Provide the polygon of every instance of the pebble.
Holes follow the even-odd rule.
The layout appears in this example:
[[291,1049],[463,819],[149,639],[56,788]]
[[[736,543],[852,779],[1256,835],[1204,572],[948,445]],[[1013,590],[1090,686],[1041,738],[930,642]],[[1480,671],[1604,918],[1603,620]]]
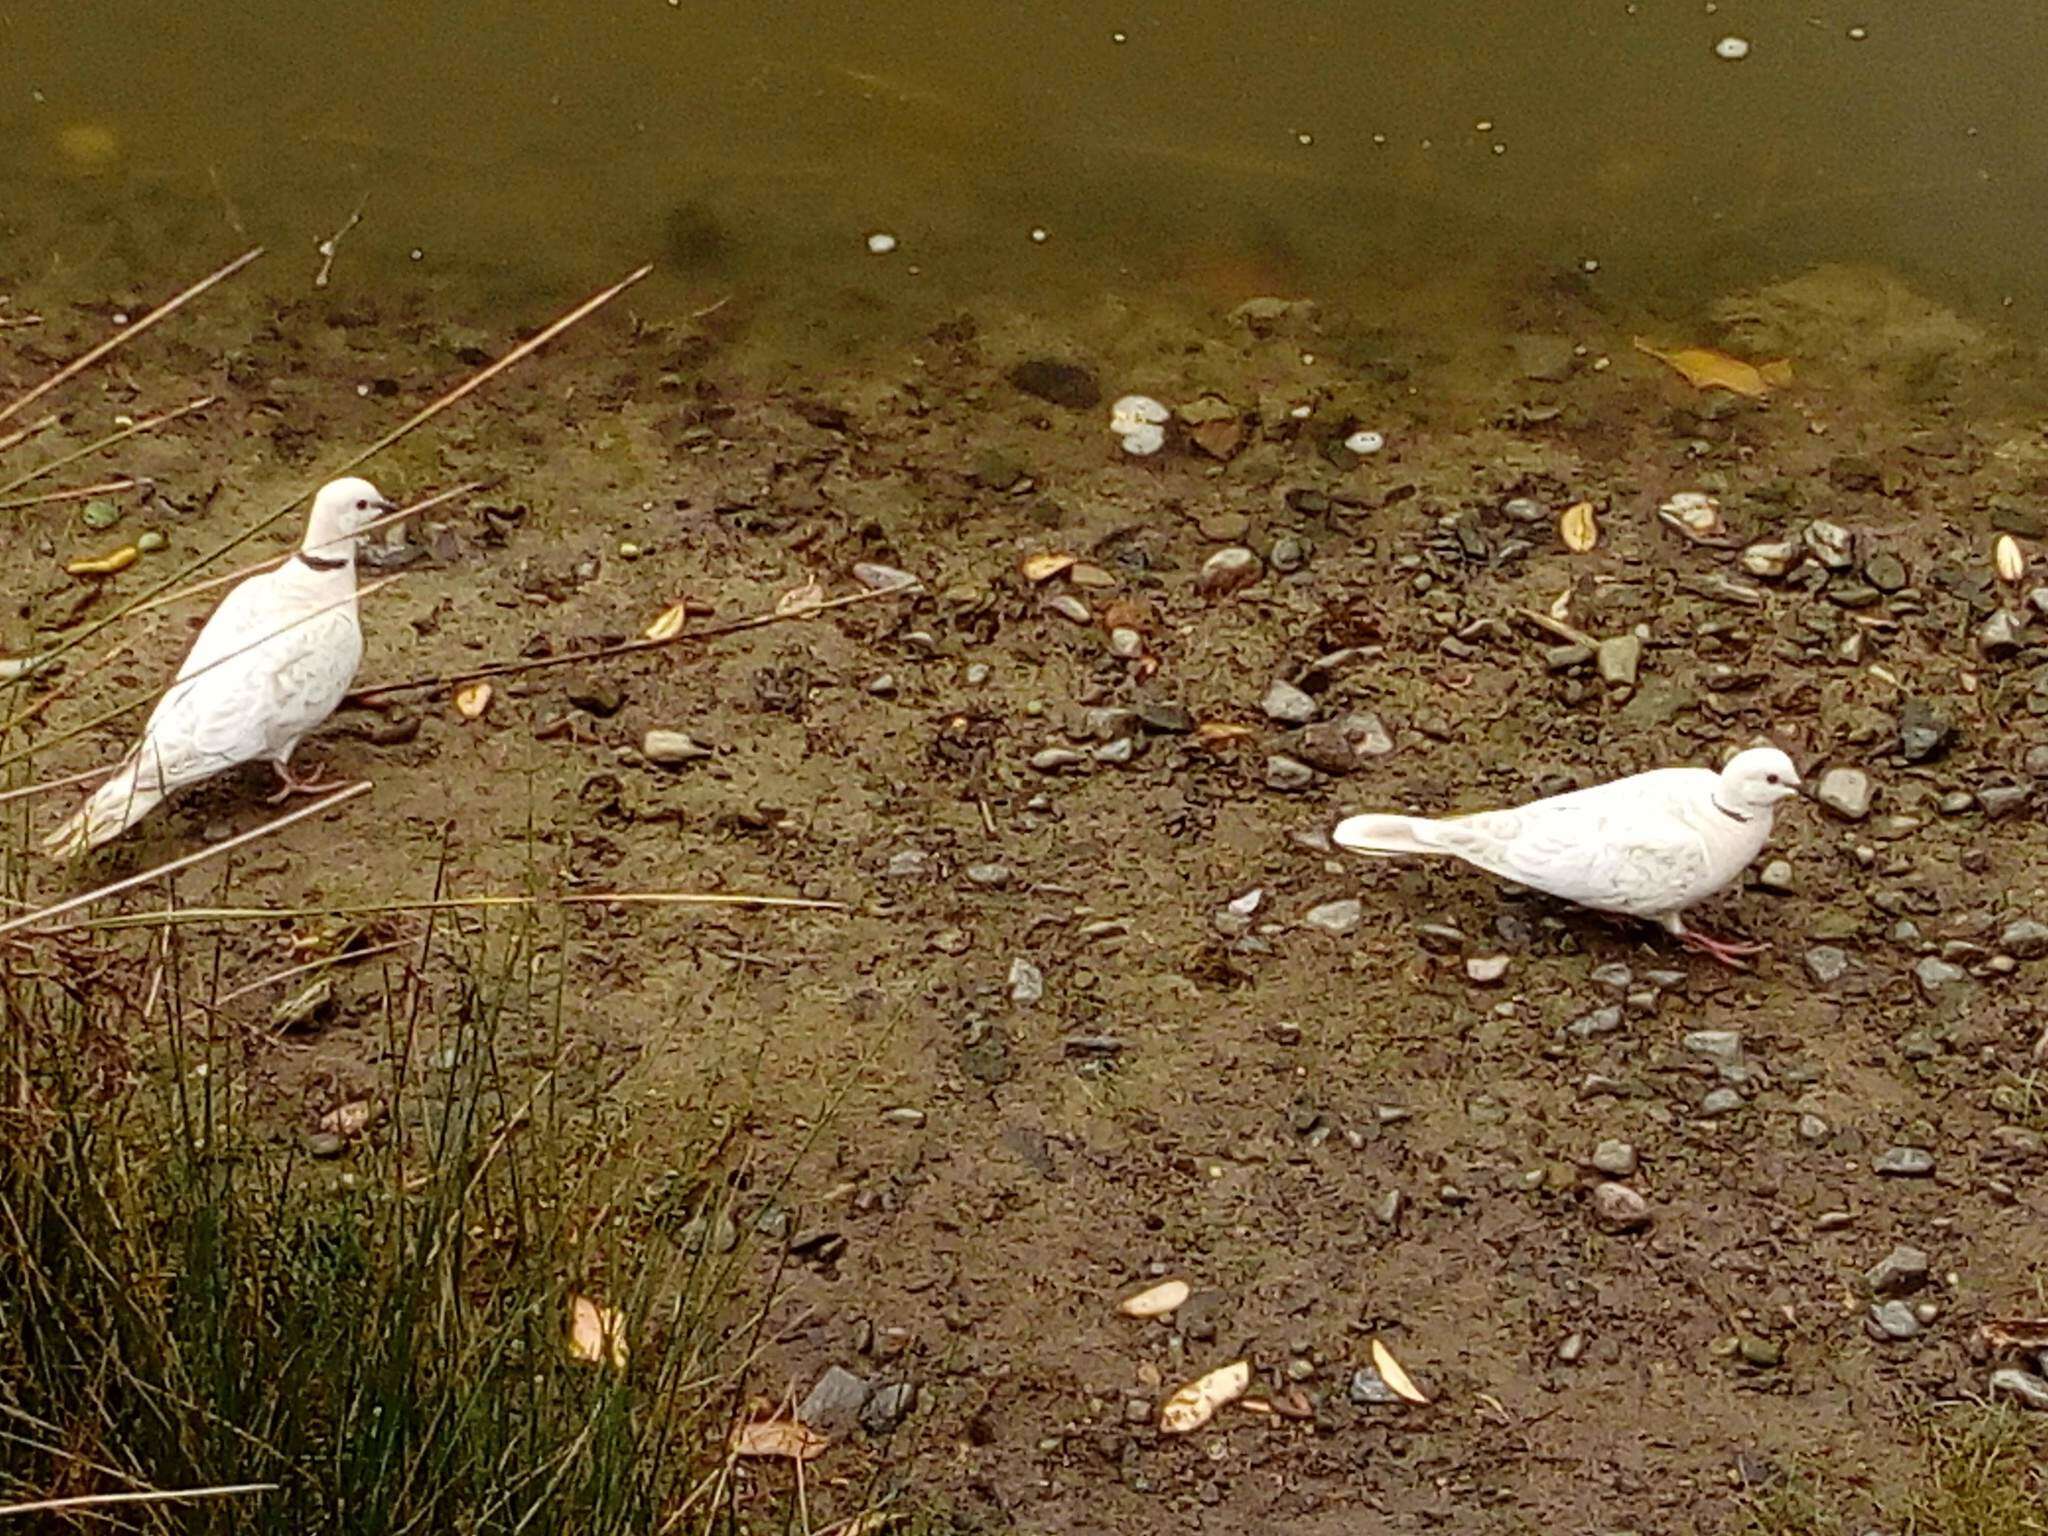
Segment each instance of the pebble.
[[1549,647],[1544,651],[1544,660],[1547,670],[1554,672],[1568,671],[1582,666],[1594,658],[1594,650],[1584,644],[1569,642]]
[[1787,860],[1781,858],[1768,861],[1760,873],[1758,882],[1761,887],[1780,893],[1790,893],[1797,888],[1792,864]]
[[1832,571],[1847,570],[1853,562],[1852,551],[1852,536],[1848,530],[1834,523],[1822,520],[1808,524],[1803,536],[1807,548],[1820,563]]
[[1900,752],[1910,763],[1930,760],[1945,751],[1953,736],[1953,724],[1924,700],[1910,697],[1901,707],[1899,725]]
[[1990,819],[1999,819],[2024,807],[2031,797],[2031,789],[2027,786],[2008,784],[1980,787],[1975,796],[1977,803]]
[[1758,1369],[1772,1369],[1782,1363],[1783,1354],[1780,1346],[1769,1340],[1753,1335],[1740,1336],[1737,1347],[1738,1353],[1746,1364]]
[[963,871],[964,878],[971,884],[986,888],[1001,888],[1009,885],[1013,877],[1013,872],[1009,866],[1000,862],[991,861],[969,865]]
[[1686,1033],[1683,1044],[1688,1051],[1720,1061],[1734,1061],[1742,1054],[1742,1037],[1739,1031],[1725,1030],[1700,1030]]
[[1808,949],[1803,957],[1806,970],[1813,981],[1822,986],[1829,986],[1840,979],[1848,971],[1848,957],[1843,950],[1835,946],[1821,945]]
[[143,532],[135,541],[138,551],[144,554],[159,552],[165,549],[168,544],[167,536],[159,530],[151,529]]
[[1992,1397],[2009,1397],[2032,1409],[2048,1411],[2048,1379],[2017,1368],[2003,1368],[1992,1373],[1988,1384]]
[[1814,1145],[1823,1142],[1831,1135],[1831,1127],[1823,1117],[1809,1112],[1800,1114],[1797,1126],[1798,1133],[1802,1139]]
[[1035,963],[1021,956],[1013,959],[1008,972],[1009,997],[1013,1003],[1023,1006],[1035,1004],[1043,997],[1045,985],[1042,971]]
[[619,687],[606,680],[571,686],[566,696],[571,705],[599,718],[608,718],[616,714],[624,703],[625,695]]
[[1582,1331],[1575,1331],[1564,1338],[1556,1347],[1555,1356],[1559,1362],[1567,1365],[1575,1364],[1583,1357],[1588,1343],[1587,1337]]
[[309,1156],[318,1159],[331,1159],[341,1155],[345,1146],[344,1138],[340,1134],[329,1131],[310,1132],[305,1139],[305,1147]]
[[1925,1283],[1931,1271],[1930,1258],[1924,1251],[1909,1245],[1899,1245],[1865,1273],[1864,1279],[1872,1294],[1880,1298],[1904,1295],[1920,1289]]
[[1275,680],[1262,698],[1261,708],[1268,717],[1287,724],[1304,725],[1313,720],[1318,712],[1315,700],[1300,688],[1284,681]]
[[673,766],[714,756],[714,749],[696,740],[687,733],[669,730],[650,730],[644,735],[641,746],[642,755],[648,762],[663,766]]
[[858,1425],[861,1411],[871,1396],[871,1387],[865,1379],[836,1365],[829,1368],[819,1379],[794,1415],[799,1421],[827,1435],[843,1435]]
[[1739,1091],[1731,1087],[1722,1087],[1711,1091],[1703,1099],[1700,1105],[1700,1115],[1707,1117],[1717,1117],[1732,1113],[1744,1107],[1745,1101]]
[[1888,1149],[1877,1158],[1872,1165],[1874,1172],[1882,1176],[1903,1177],[1927,1177],[1934,1172],[1936,1161],[1932,1153],[1922,1148],[1903,1146],[1895,1146]]
[[1213,598],[1229,595],[1257,581],[1262,573],[1262,566],[1258,556],[1249,549],[1241,546],[1230,546],[1215,552],[1205,561],[1197,578],[1196,587],[1201,595]]
[[873,591],[891,591],[917,584],[917,579],[906,571],[884,564],[872,562],[858,562],[852,568],[852,577],[863,586]]
[[1295,747],[1301,758],[1324,772],[1338,774],[1351,773],[1371,759],[1391,754],[1395,743],[1378,716],[1369,712],[1351,712],[1338,719],[1316,722],[1305,727],[1295,741]]
[[1305,924],[1337,937],[1346,937],[1361,925],[1364,907],[1360,900],[1347,898],[1323,903],[1311,908],[1302,919]]
[[1867,775],[1858,769],[1842,767],[1828,769],[1819,782],[1814,794],[1820,803],[1846,820],[1859,821],[1868,815],[1872,802],[1872,788]]
[[884,1434],[894,1429],[906,1415],[915,1401],[915,1388],[911,1383],[901,1382],[887,1385],[875,1390],[860,1410],[860,1423],[870,1434]]
[[1623,1027],[1623,1013],[1620,1006],[1608,1005],[1594,1010],[1574,1020],[1566,1026],[1567,1033],[1579,1038],[1587,1038],[1617,1032]]
[[930,856],[922,849],[910,848],[898,851],[890,857],[884,872],[885,878],[895,880],[922,878],[930,871]]
[[1273,754],[1267,758],[1265,769],[1265,781],[1269,788],[1281,791],[1294,791],[1306,788],[1314,781],[1315,773],[1307,764],[1284,754]]
[[1403,1400],[1385,1381],[1376,1369],[1366,1366],[1357,1368],[1350,1379],[1347,1395],[1353,1404],[1362,1407],[1399,1405]]
[[1785,541],[1755,543],[1744,549],[1741,559],[1744,569],[1750,574],[1761,578],[1772,579],[1784,576],[1802,555],[1801,545]]
[[1909,575],[1903,561],[1892,551],[1879,551],[1865,561],[1863,571],[1866,581],[1882,593],[1890,594],[1901,591],[1908,584]]
[[1592,1191],[1593,1218],[1597,1226],[1610,1233],[1623,1233],[1640,1229],[1649,1225],[1652,1219],[1650,1208],[1644,1197],[1627,1184],[1616,1182],[1603,1182],[1595,1185]]
[[883,673],[869,679],[864,686],[867,693],[878,698],[887,698],[895,696],[898,691],[898,684],[892,673]]
[[1087,760],[1082,753],[1065,748],[1051,747],[1040,750],[1030,758],[1029,764],[1034,770],[1044,773],[1055,773],[1082,765]]
[[1621,1139],[1606,1139],[1599,1143],[1592,1154],[1591,1163],[1596,1170],[1614,1179],[1626,1179],[1635,1173],[1639,1165],[1638,1153],[1633,1144]]
[[2024,619],[2010,610],[2001,608],[1993,613],[1978,630],[1976,639],[1979,650],[1987,660],[2007,660],[2021,649],[2024,637]]
[[1598,672],[1605,683],[1632,686],[1637,682],[1643,642],[1632,633],[1599,641],[1596,654]]
[[1999,936],[1998,945],[2002,951],[2019,959],[2036,959],[2048,954],[2048,926],[2030,918],[2021,918],[2006,924]]
[[1109,635],[1109,648],[1112,654],[1123,660],[1136,660],[1144,657],[1146,649],[1143,636],[1139,630],[1126,626],[1118,626],[1111,629]]
[[906,1106],[887,1109],[882,1116],[885,1122],[914,1129],[923,1127],[926,1123],[927,1117],[925,1111],[913,1107]]
[[1507,973],[1510,963],[1507,955],[1471,956],[1465,963],[1465,970],[1469,980],[1477,984],[1488,985],[1499,982]]
[[1873,1327],[1885,1337],[1901,1341],[1913,1338],[1921,1332],[1922,1326],[1912,1307],[1904,1301],[1894,1300],[1872,1305],[1869,1315]]
[[1968,979],[1967,972],[1958,966],[1934,956],[1925,956],[1914,965],[1915,980],[1922,995],[1930,1002],[1937,1001],[1952,993]]
[[1715,55],[1724,61],[1735,62],[1746,58],[1751,50],[1749,41],[1738,36],[1728,35],[1718,40],[1714,47]]
[[1079,625],[1086,625],[1092,622],[1092,612],[1085,601],[1075,594],[1063,592],[1049,597],[1046,601],[1047,609]]

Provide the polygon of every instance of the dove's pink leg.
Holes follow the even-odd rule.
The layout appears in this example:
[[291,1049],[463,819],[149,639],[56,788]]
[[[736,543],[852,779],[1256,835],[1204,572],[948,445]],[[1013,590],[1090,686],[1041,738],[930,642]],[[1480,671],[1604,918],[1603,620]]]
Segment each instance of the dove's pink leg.
[[1768,943],[1719,940],[1689,928],[1677,934],[1681,943],[1688,948],[1707,955],[1722,964],[1734,969],[1747,969],[1743,959],[1770,949]]
[[281,782],[281,788],[265,799],[267,804],[280,804],[294,795],[317,794],[340,786],[341,780],[298,779],[290,770],[288,753],[286,758],[274,762],[273,766]]

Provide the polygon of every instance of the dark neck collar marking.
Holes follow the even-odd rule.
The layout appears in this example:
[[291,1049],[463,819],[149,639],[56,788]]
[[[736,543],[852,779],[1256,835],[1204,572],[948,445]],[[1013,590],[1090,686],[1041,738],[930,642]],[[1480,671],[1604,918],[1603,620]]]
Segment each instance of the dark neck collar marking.
[[315,556],[302,549],[296,553],[296,558],[311,568],[318,571],[333,571],[345,568],[351,562],[345,557],[329,557]]
[[1736,812],[1722,805],[1716,797],[1709,797],[1715,809],[1737,823],[1748,824],[1753,818]]

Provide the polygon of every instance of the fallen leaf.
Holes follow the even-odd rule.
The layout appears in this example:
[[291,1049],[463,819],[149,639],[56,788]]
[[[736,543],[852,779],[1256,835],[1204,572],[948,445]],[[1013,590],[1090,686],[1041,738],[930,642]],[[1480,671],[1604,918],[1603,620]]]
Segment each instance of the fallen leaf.
[[1234,417],[1205,421],[1191,428],[1188,436],[1203,452],[1220,461],[1227,461],[1236,453],[1242,442],[1244,433],[1242,421]]
[[1570,507],[1560,515],[1558,525],[1560,537],[1568,549],[1576,553],[1585,553],[1594,548],[1598,541],[1599,531],[1592,504],[1588,501],[1581,501]]
[[1144,1319],[1160,1317],[1171,1313],[1184,1303],[1190,1294],[1190,1287],[1184,1280],[1170,1279],[1159,1283],[1126,1298],[1119,1305],[1118,1310],[1128,1317]]
[[1385,1383],[1396,1395],[1413,1404],[1428,1405],[1429,1399],[1420,1390],[1406,1371],[1377,1337],[1371,1340],[1370,1348],[1374,1366]]
[[1162,1434],[1185,1434],[1207,1423],[1219,1409],[1241,1397],[1250,1385],[1249,1362],[1241,1360],[1211,1371],[1182,1387],[1169,1397],[1162,1409],[1159,1428]]
[[689,608],[686,601],[678,601],[662,612],[644,631],[644,638],[651,641],[664,641],[672,639],[681,632],[687,620]]
[[1306,1392],[1300,1386],[1291,1386],[1273,1400],[1273,1410],[1280,1416],[1292,1419],[1306,1420],[1314,1418],[1314,1405]]
[[809,579],[805,583],[782,594],[776,602],[775,612],[778,617],[790,617],[812,612],[821,606],[825,600],[824,588],[814,579]]
[[1637,336],[1633,343],[1638,350],[1667,364],[1696,388],[1718,388],[1751,398],[1761,398],[1772,388],[1788,385],[1792,379],[1792,367],[1788,360],[1778,360],[1754,365],[1712,348],[1694,347],[1663,351]]
[[1041,552],[1025,555],[1021,563],[1021,571],[1027,581],[1033,584],[1041,584],[1071,567],[1077,562],[1074,555],[1057,552]]
[[103,556],[75,559],[65,566],[67,573],[77,575],[110,575],[125,569],[139,558],[139,548],[131,544],[119,548]]
[[480,718],[490,705],[494,690],[489,682],[479,681],[458,689],[454,696],[455,705],[459,713],[466,719],[474,720]]
[[572,1294],[570,1301],[571,1314],[567,1348],[570,1359],[608,1365],[623,1372],[628,1361],[623,1319],[618,1312],[586,1297]]
[[789,1419],[752,1422],[735,1428],[730,1444],[735,1455],[746,1457],[777,1457],[798,1461],[807,1461],[823,1453],[830,1445],[830,1439],[798,1421]]
[[368,1100],[354,1100],[343,1104],[323,1115],[318,1123],[319,1130],[349,1138],[359,1136],[368,1126],[372,1117],[372,1106]]
[[1199,722],[1192,733],[1193,744],[1205,750],[1213,751],[1254,734],[1252,727],[1236,723],[1214,720]]
[[1994,557],[1997,573],[2001,580],[2011,583],[2018,583],[2025,574],[2026,562],[2025,555],[2011,533],[2000,534],[1995,546]]

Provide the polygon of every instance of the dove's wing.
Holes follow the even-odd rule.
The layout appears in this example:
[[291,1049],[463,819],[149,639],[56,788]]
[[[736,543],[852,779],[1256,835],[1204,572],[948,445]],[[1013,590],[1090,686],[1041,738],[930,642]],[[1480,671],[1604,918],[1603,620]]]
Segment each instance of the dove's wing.
[[169,791],[245,762],[279,758],[338,706],[361,658],[361,636],[352,599],[323,609],[304,600],[304,587],[279,571],[249,578],[230,592],[202,629],[173,684],[153,711],[137,749],[139,774],[145,785]]
[[1432,836],[1447,851],[1500,876],[1595,909],[1654,917],[1691,903],[1716,884],[1716,861],[1704,835],[1684,811],[1708,803],[1717,776],[1700,769],[1665,769],[1562,795],[1521,807],[1432,824]]

